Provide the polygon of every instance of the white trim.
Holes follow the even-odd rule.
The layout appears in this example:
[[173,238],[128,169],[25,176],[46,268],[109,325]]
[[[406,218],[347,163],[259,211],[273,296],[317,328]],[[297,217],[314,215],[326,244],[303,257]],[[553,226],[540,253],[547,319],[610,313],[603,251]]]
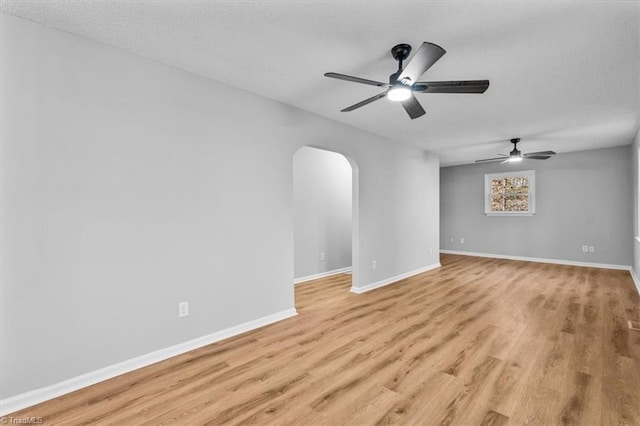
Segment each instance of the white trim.
[[462,255],[468,256],[483,257],[503,259],[524,261],[557,264],[575,266],[598,268],[621,270],[631,270],[631,266],[625,265],[607,264],[586,262],[552,259],[528,257],[497,254],[481,253],[460,251],[448,250],[440,250],[440,253]]
[[291,308],[250,321],[204,336],[162,349],[106,367],[45,387],[0,400],[0,416],[3,416],[97,383],[167,359],[216,342],[240,334],[265,326],[290,317],[297,315],[295,308]]
[[636,273],[633,268],[630,268],[630,272],[635,285],[638,292],[639,295],[640,293],[640,279]]
[[392,284],[396,282],[419,274],[441,267],[440,263],[434,264],[405,273],[376,282],[363,286],[359,287],[351,286],[351,292],[358,294],[360,294],[382,287]]
[[504,213],[485,213],[486,216],[512,216],[510,217],[517,216],[533,216],[536,214],[534,213],[528,213],[510,212],[506,212]]
[[352,267],[345,267],[347,268],[342,268],[313,275],[297,278],[294,279],[294,284],[298,284],[309,281],[317,279],[324,278],[331,276],[345,273],[349,273],[352,271]]

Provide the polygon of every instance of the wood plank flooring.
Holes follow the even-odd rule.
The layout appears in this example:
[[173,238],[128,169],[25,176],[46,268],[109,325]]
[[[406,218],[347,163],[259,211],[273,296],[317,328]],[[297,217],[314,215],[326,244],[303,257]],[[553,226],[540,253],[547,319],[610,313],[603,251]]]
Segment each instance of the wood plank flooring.
[[482,258],[442,255],[442,267],[360,296],[350,293],[351,275],[340,275],[295,286],[298,316],[191,352],[13,414],[16,418],[41,416],[45,424],[194,425],[242,424],[481,425],[525,424],[640,425],[640,332],[628,331],[627,320],[640,321],[640,301],[629,272]]

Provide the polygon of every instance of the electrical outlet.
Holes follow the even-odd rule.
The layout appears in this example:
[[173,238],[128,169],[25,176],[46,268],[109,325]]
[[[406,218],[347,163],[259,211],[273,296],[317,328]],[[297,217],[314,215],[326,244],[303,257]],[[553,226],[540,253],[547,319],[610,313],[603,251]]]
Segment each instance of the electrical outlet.
[[464,238],[460,238],[460,244],[464,244]]
[[451,237],[450,240],[451,243],[454,243],[454,237]]
[[325,254],[326,253],[322,252],[320,254],[320,261],[324,261],[325,259]]
[[372,263],[372,269],[376,270],[377,268],[377,260],[373,260]]
[[178,317],[180,318],[185,317],[189,315],[189,303],[188,301],[186,302],[180,302],[178,306]]
[[429,254],[432,255],[433,254],[433,250],[435,249],[431,248],[430,247],[430,251]]
[[582,252],[588,252],[589,249],[587,245],[582,245],[581,248]]
[[594,246],[589,246],[588,249],[589,252],[593,253],[595,250]]

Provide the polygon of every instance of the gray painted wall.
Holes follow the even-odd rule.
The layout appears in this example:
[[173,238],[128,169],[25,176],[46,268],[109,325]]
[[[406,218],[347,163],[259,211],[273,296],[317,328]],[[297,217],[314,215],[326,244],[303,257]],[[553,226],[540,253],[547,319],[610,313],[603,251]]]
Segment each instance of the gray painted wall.
[[[561,154],[545,161],[526,161],[516,165],[495,163],[441,168],[441,248],[451,250],[621,265],[632,265],[632,240],[629,230],[633,228],[630,146]],[[528,217],[489,217],[484,214],[484,173],[490,173],[532,169],[536,171],[536,215]],[[595,253],[582,253],[581,245],[595,246]],[[464,238],[464,244],[460,244],[460,238]]]
[[[294,307],[293,286],[293,155],[304,144],[343,153],[358,165],[358,182],[353,182],[360,209],[354,213],[354,281],[358,287],[437,263],[438,234],[439,164],[436,156],[121,50],[0,13],[0,57],[2,170],[1,217],[0,398],[4,398],[48,385],[122,361]],[[177,319],[177,303],[190,300],[190,317]],[[378,270],[370,268],[373,259],[378,260]]]
[[[352,266],[352,168],[346,158],[341,154],[309,147],[304,147],[295,153],[293,162],[294,172],[293,186],[294,190],[294,273],[296,279]],[[324,260],[320,258],[320,253],[324,253]]]
[[640,241],[636,237],[640,236],[640,164],[640,129],[636,134],[635,139],[631,147],[632,169],[632,193],[634,218],[635,226],[634,231],[633,267],[637,277],[640,277]]

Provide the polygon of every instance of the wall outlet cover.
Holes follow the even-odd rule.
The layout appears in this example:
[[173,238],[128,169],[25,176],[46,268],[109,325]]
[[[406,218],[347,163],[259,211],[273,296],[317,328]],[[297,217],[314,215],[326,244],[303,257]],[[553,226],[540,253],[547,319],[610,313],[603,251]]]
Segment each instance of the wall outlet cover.
[[180,302],[178,305],[178,317],[180,318],[185,317],[189,315],[189,303],[188,301],[186,302]]

